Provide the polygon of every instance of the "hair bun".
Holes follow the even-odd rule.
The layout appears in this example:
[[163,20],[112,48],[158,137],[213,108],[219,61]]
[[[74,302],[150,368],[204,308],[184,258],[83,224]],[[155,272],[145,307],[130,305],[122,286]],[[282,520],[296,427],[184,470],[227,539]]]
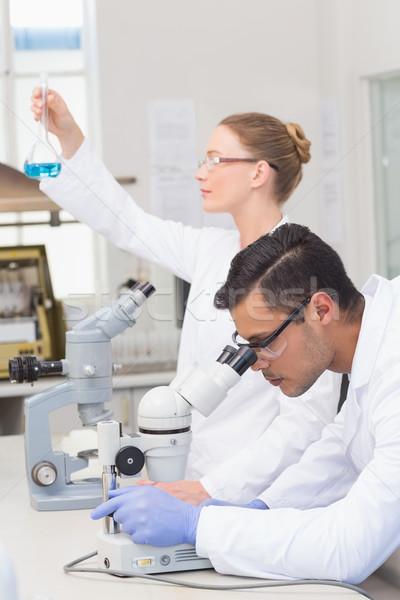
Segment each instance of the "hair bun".
[[301,163],[308,163],[311,158],[310,150],[311,142],[306,138],[303,130],[299,124],[293,123],[286,123],[286,128],[290,137],[291,137],[296,149]]

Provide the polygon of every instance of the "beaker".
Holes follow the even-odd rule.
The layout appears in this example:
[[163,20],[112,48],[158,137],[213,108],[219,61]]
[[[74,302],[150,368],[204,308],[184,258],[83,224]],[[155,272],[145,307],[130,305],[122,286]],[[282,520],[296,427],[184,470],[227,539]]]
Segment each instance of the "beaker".
[[38,125],[38,130],[37,139],[34,143],[24,163],[24,172],[30,178],[39,180],[50,177],[55,177],[61,172],[61,164],[56,151],[53,147],[48,138],[48,118],[47,95],[48,91],[47,80],[47,73],[41,73],[39,85],[41,89],[43,105],[42,115]]

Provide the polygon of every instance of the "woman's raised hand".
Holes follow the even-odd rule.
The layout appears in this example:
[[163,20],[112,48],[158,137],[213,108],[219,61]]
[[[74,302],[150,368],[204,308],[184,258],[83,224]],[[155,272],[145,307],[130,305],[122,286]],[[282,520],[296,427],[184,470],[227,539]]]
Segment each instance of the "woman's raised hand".
[[[83,134],[73,117],[62,97],[55,90],[48,90],[48,94],[46,99],[48,111],[48,131],[56,135],[60,142],[63,154],[66,159],[71,158],[79,148],[84,138]],[[35,120],[40,121],[44,105],[42,98],[42,89],[38,86],[33,89],[31,100],[31,111],[33,112]]]

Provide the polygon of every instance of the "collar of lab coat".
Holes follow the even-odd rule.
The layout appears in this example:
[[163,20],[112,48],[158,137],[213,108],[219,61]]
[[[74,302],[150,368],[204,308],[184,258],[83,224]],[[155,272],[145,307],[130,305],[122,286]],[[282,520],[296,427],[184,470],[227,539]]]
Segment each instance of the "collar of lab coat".
[[271,233],[276,230],[276,229],[282,225],[290,222],[288,214],[284,213],[282,213],[282,217],[278,224],[269,232]]
[[385,332],[390,315],[393,298],[393,292],[390,281],[378,275],[372,275],[363,287],[361,291],[365,299],[365,305],[360,332],[354,356],[350,376],[352,385],[355,389],[367,384],[370,380]]

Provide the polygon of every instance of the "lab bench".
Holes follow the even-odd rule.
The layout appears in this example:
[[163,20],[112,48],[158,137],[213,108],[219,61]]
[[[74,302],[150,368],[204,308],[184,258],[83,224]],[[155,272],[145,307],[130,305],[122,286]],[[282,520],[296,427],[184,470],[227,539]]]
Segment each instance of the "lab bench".
[[[123,371],[113,376],[113,396],[110,405],[115,419],[121,422],[126,431],[133,432],[136,428],[136,417],[138,404],[143,395],[150,389],[156,386],[168,385],[175,376],[175,370],[167,370],[154,366],[152,370],[132,373]],[[44,391],[55,385],[66,381],[65,377],[50,376],[38,380],[33,384],[13,384],[6,380],[0,380],[0,435],[22,434],[24,430],[24,399]],[[50,418],[51,431],[57,433],[66,432],[81,426],[76,405],[70,405],[51,413]]]
[[[297,597],[312,600],[359,600],[364,597],[354,591],[333,586],[307,585],[277,588],[227,591],[203,589],[191,589],[156,581],[115,577],[101,573],[64,573],[63,566],[80,557],[90,553],[96,549],[96,535],[101,523],[90,520],[90,509],[79,510],[39,512],[30,507],[24,459],[24,441],[22,435],[0,436],[0,500],[3,518],[0,537],[13,563],[17,581],[19,597],[31,598],[40,596],[41,600],[86,600],[90,599],[107,600],[112,597],[122,600],[152,600],[173,600],[189,597],[193,600],[231,600],[233,593],[236,600],[253,600],[264,598],[271,600],[292,600]],[[207,570],[172,573],[167,575],[181,581],[215,586],[260,583],[262,580],[219,575],[212,568]],[[91,430],[76,430],[64,439],[67,451],[78,450],[84,445],[93,445],[95,432]],[[93,558],[82,565],[97,568],[97,561]]]

